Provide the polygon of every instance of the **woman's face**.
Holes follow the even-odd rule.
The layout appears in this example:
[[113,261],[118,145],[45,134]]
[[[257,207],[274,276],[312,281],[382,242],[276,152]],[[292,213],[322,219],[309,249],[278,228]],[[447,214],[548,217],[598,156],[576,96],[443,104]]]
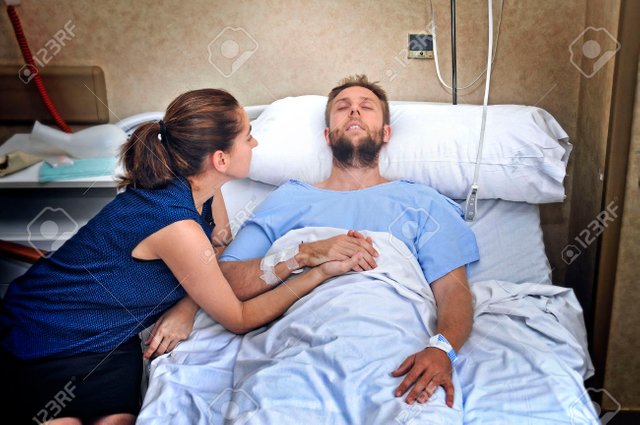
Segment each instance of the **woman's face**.
[[251,136],[251,127],[247,113],[241,108],[242,129],[239,135],[234,139],[230,154],[230,164],[226,174],[231,177],[239,179],[247,177],[249,173],[250,166],[252,155],[252,149],[256,147],[259,143]]

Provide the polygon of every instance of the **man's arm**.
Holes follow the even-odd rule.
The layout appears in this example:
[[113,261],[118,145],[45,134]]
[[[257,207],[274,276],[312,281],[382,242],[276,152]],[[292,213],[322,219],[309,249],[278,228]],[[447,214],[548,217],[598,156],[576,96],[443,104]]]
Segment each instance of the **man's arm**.
[[471,291],[469,287],[466,275],[466,268],[463,266],[456,269],[432,283],[431,287],[434,294],[437,306],[437,323],[438,333],[444,335],[457,353],[469,337],[473,322],[473,301]]
[[[261,259],[254,259],[245,261],[228,261],[219,263],[222,272],[239,300],[244,301],[252,298],[275,287],[268,285],[261,279],[261,275],[264,273],[260,268]],[[274,272],[280,281],[284,281],[291,273],[284,262],[280,262],[274,268]],[[298,260],[298,255],[295,259]]]
[[[365,237],[357,231],[350,230],[347,234],[337,236],[324,240],[299,244],[299,252],[294,257],[300,267],[314,267],[329,261],[339,260],[340,261],[353,257],[356,253],[361,252],[364,256],[353,270],[357,271],[370,270],[377,266],[374,258],[379,255],[373,247],[371,239]],[[221,270],[238,298],[242,301],[249,299],[274,288],[274,285],[267,285],[260,277],[265,273],[260,269],[261,258],[244,261],[228,261],[219,263]],[[281,283],[292,273],[284,262],[276,263],[273,271]]]
[[[437,333],[442,334],[450,343],[457,353],[470,335],[473,321],[473,309],[471,292],[467,281],[465,265],[452,271],[431,284],[437,306]],[[397,370],[391,373],[396,377],[407,374],[394,393],[396,397],[402,396],[413,386],[406,399],[407,403],[411,404],[416,401],[420,403],[425,403],[440,385],[444,388],[446,395],[446,403],[449,407],[453,406],[454,389],[452,382],[452,362],[443,350],[433,347],[429,347],[406,358]]]

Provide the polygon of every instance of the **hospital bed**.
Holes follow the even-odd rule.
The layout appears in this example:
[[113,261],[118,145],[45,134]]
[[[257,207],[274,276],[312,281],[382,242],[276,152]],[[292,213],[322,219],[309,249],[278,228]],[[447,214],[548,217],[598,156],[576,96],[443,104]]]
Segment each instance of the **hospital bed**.
[[[390,280],[387,285],[363,286],[356,280],[326,283],[292,306],[283,317],[242,337],[227,331],[201,310],[197,313],[192,334],[172,351],[148,363],[148,385],[138,423],[207,424],[386,424],[437,423],[494,424],[599,423],[583,382],[594,373],[588,353],[582,311],[571,289],[554,286],[544,246],[538,204],[500,199],[480,199],[476,219],[468,224],[476,235],[481,260],[467,268],[475,305],[473,330],[454,367],[455,401],[453,410],[444,406],[442,388],[425,405],[408,405],[392,394],[401,379],[389,375],[407,355],[423,348],[429,336],[424,330],[433,327],[433,300]],[[223,190],[233,232],[277,186],[250,179],[227,183]],[[261,111],[252,109],[252,119]],[[419,314],[403,313],[412,309]]]

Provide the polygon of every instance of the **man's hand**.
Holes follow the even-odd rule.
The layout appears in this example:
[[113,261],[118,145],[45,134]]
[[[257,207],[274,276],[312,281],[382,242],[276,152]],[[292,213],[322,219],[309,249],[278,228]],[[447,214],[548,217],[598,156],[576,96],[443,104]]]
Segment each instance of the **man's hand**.
[[407,375],[397,388],[394,394],[397,398],[404,394],[413,386],[405,400],[407,404],[413,404],[416,400],[420,403],[425,403],[437,389],[440,385],[444,388],[446,395],[446,402],[447,406],[452,407],[454,398],[454,388],[452,382],[452,365],[450,360],[446,353],[438,348],[429,347],[424,350],[410,356],[405,359],[398,369],[392,372],[392,376],[397,377]]
[[346,235],[340,235],[327,239],[314,242],[300,244],[299,250],[303,259],[302,264],[310,267],[314,267],[329,261],[343,261],[353,257],[358,253],[362,253],[362,257],[353,269],[355,271],[371,270],[377,266],[375,259],[379,254],[373,247],[371,238],[365,238],[361,233],[351,229]]

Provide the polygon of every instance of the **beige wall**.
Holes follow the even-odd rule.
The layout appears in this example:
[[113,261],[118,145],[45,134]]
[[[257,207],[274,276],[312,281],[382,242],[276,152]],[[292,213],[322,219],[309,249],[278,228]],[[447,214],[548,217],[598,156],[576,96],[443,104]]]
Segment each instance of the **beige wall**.
[[[162,109],[181,91],[206,86],[223,87],[234,93],[243,104],[264,104],[285,96],[307,94],[325,94],[339,79],[348,74],[362,72],[383,83],[393,100],[450,101],[450,96],[437,82],[432,59],[407,62],[402,51],[406,46],[407,32],[426,29],[430,21],[427,2],[423,0],[382,0],[360,1],[331,0],[211,1],[189,0],[182,1],[74,0],[23,0],[19,11],[33,51],[38,49],[71,19],[76,37],[51,61],[49,65],[97,65],[104,69],[112,121],[145,111]],[[577,117],[581,75],[570,62],[569,47],[585,27],[586,0],[506,0],[493,76],[490,102],[538,105],[552,113],[569,134],[579,153],[582,141],[577,139]],[[458,2],[458,84],[464,86],[483,70],[486,62],[486,0],[465,0]],[[227,27],[242,27],[259,45],[254,54],[229,78],[222,76],[208,60],[208,45]],[[559,257],[568,235],[569,202],[559,205],[543,206],[542,215],[550,260],[555,269],[554,281],[563,282],[564,264]],[[450,82],[449,0],[433,0],[440,32],[441,67],[446,81]],[[16,64],[22,61],[7,18],[4,13],[0,19],[0,64]],[[484,86],[481,79],[474,87],[459,94],[459,103],[481,103]],[[0,141],[20,128],[0,127]],[[494,17],[498,24],[500,0],[494,0]]]
[[[592,62],[584,60],[581,66],[587,75],[581,75],[577,127],[577,141],[573,154],[574,166],[574,177],[572,183],[571,213],[568,238],[570,243],[583,232],[603,208],[602,203],[607,146],[610,128],[610,117],[614,71],[613,59],[593,74]],[[583,305],[588,326],[593,319],[592,310],[593,293],[595,286],[596,260],[598,243],[591,243],[568,267],[566,277],[567,285],[575,288],[576,294]],[[620,13],[620,0],[591,0],[587,2],[585,27],[604,28],[613,36],[617,36]],[[593,36],[604,47],[609,44],[608,34],[600,32]],[[579,242],[573,242],[577,247]]]
[[[637,382],[640,375],[640,358],[637,354],[640,350],[640,329],[638,325],[640,318],[640,289],[638,285],[638,273],[640,261],[640,64],[639,62],[634,112],[625,197],[614,294],[604,386],[616,401],[626,408],[640,409],[640,387]],[[615,403],[609,398],[603,398],[605,408],[616,409]]]
[[[379,0],[352,2],[341,0],[203,1],[191,0],[181,1],[69,0],[65,1],[23,0],[19,10],[33,50],[39,48],[69,20],[74,22],[76,37],[51,61],[50,65],[97,65],[105,69],[109,104],[115,119],[143,111],[161,109],[181,91],[206,86],[226,87],[245,104],[262,104],[288,95],[324,94],[342,77],[350,73],[365,72],[375,79],[382,81],[393,99],[449,101],[450,97],[437,83],[432,60],[424,60],[402,65],[394,59],[406,60],[400,51],[406,47],[406,32],[425,29],[429,23],[429,12],[423,0]],[[583,29],[585,0],[518,0],[505,4],[499,47],[493,78],[492,103],[538,104],[553,113],[569,131],[574,134],[579,77],[569,62],[568,46]],[[458,43],[459,85],[463,85],[483,70],[486,60],[486,1],[467,0],[458,4]],[[223,77],[208,61],[208,44],[227,27],[242,27],[258,44],[257,51],[229,78]],[[450,80],[448,0],[434,0],[441,38],[442,69],[446,79]],[[5,15],[0,21],[0,63],[5,64],[21,63],[21,57]],[[460,94],[460,103],[481,102],[484,85],[476,84],[477,90]],[[499,1],[495,0],[494,7],[497,25]],[[394,77],[386,76],[389,69]]]

